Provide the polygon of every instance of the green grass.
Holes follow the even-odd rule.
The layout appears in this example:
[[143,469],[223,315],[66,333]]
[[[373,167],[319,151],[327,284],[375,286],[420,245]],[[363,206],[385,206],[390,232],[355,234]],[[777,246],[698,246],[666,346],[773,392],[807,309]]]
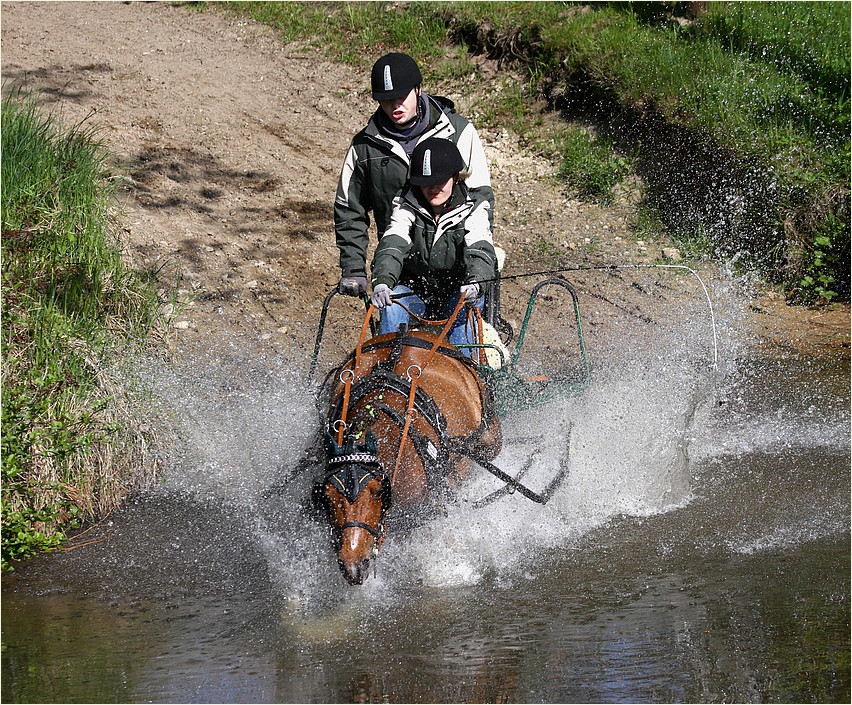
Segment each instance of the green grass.
[[616,150],[606,137],[601,136],[594,138],[587,130],[576,127],[564,132],[560,142],[559,151],[562,155],[562,161],[559,172],[561,176],[572,184],[580,196],[589,200],[598,200],[605,203],[611,200],[614,188],[621,183],[632,172],[631,159],[617,154]]
[[125,267],[115,234],[117,226],[114,197],[117,186],[106,152],[93,131],[80,124],[65,130],[55,117],[42,112],[33,98],[13,92],[2,101],[2,563],[8,569],[12,561],[61,544],[64,530],[115,505],[134,478],[122,460],[141,439],[125,422],[122,393],[113,387],[109,370],[122,341],[145,336],[154,324],[157,307],[156,291]]
[[427,13],[413,12],[382,2],[325,3],[277,2],[226,2],[221,4],[235,12],[249,16],[272,27],[283,42],[310,40],[310,44],[322,57],[369,67],[377,56],[401,46],[424,61],[433,60],[444,53],[445,29],[441,22]]

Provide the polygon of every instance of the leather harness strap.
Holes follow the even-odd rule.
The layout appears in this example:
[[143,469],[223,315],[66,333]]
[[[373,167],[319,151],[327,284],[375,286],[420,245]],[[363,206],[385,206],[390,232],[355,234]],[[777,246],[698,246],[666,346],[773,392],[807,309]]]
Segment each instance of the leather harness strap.
[[[429,464],[436,470],[447,460],[451,452],[469,456],[469,449],[481,436],[487,428],[486,418],[492,405],[491,394],[486,384],[484,395],[481,391],[480,401],[484,412],[479,427],[466,437],[454,437],[449,435],[446,418],[432,397],[420,387],[416,387],[414,408],[434,430],[439,441],[437,457],[433,459],[428,452],[425,457],[421,451],[422,443],[415,443],[422,460],[428,459]],[[382,390],[397,393],[407,399],[411,392],[411,382],[395,372],[386,368],[386,364],[377,363],[370,372],[351,385],[348,401],[350,406],[355,406],[371,392]],[[428,342],[411,335],[375,344],[376,348],[387,348],[395,343],[405,346],[412,345],[418,347],[430,346]],[[405,424],[405,415],[384,403],[376,406],[389,417],[402,429]],[[342,397],[335,407],[332,417],[342,417]]]
[[351,384],[357,373],[361,360],[362,349],[373,311],[376,308],[371,303],[368,308],[363,322],[359,340],[354,352],[354,365],[344,382],[344,401],[339,426],[337,440],[338,445],[342,444],[346,424],[346,420],[349,404],[349,396],[351,388]]
[[[408,399],[411,392],[411,384],[408,380],[394,372],[383,368],[377,365],[370,372],[355,383],[350,392],[349,402],[352,407],[373,391],[385,390],[397,393]],[[424,416],[439,434],[446,434],[446,419],[437,406],[433,399],[421,387],[417,387],[415,393],[415,407],[420,414]],[[335,408],[335,416],[339,416],[342,411],[342,399]]]
[[411,377],[411,366],[407,372],[411,385],[406,413],[405,422],[401,435],[400,444],[392,477],[392,486],[394,486],[399,469],[409,428],[413,417],[417,381],[422,374],[424,369],[428,367],[436,352],[447,335],[461,308],[465,305],[466,297],[462,294],[453,312],[447,320],[442,330],[429,351],[426,359],[422,366],[417,367],[418,371],[416,376]]
[[343,524],[338,528],[338,532],[342,535],[343,531],[348,528],[358,528],[366,530],[376,538],[380,539],[382,535],[382,524],[377,528],[365,523],[357,521],[350,521]]

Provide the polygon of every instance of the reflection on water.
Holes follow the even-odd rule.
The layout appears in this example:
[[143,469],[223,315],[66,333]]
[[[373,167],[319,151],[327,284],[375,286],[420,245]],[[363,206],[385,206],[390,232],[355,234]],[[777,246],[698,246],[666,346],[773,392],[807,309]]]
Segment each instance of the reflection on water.
[[331,614],[296,617],[270,593],[253,599],[242,596],[186,597],[182,605],[108,602],[67,594],[34,595],[7,589],[3,598],[3,698],[5,702],[370,702],[386,700],[407,702],[538,702],[748,701],[847,702],[849,690],[848,638],[849,552],[845,541],[818,541],[772,555],[703,555],[699,561],[660,557],[660,546],[641,549],[642,540],[659,529],[650,520],[613,525],[612,534],[638,550],[615,561],[602,536],[589,542],[574,559],[534,581],[509,589],[413,590],[384,604],[342,604]]
[[[281,430],[301,403],[286,380],[267,378],[247,388],[193,388],[172,401],[185,408],[189,430],[203,418],[205,443],[192,443],[164,486],[142,496],[92,534],[107,541],[29,562],[3,580],[2,629],[3,702],[723,702],[849,702],[850,509],[848,367],[790,361],[740,365],[713,396],[688,376],[668,375],[670,385],[647,384],[631,369],[631,395],[604,374],[592,394],[506,422],[510,437],[539,433],[543,477],[565,452],[568,418],[577,432],[569,481],[551,505],[541,508],[512,495],[476,513],[462,501],[408,536],[390,536],[374,574],[362,588],[347,587],[338,573],[321,526],[306,521],[300,511],[303,486],[266,493],[303,440]],[[466,490],[476,499],[492,490],[489,475],[475,476]],[[295,419],[306,434],[311,419]]]

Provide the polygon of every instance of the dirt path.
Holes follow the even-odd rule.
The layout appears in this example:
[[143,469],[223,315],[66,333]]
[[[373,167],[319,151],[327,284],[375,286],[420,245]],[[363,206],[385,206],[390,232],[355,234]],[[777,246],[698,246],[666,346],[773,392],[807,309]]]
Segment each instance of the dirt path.
[[[180,277],[181,296],[188,304],[175,310],[172,323],[176,341],[204,345],[228,331],[240,333],[255,344],[280,352],[311,344],[322,298],[339,279],[332,224],[332,205],[340,164],[351,136],[362,127],[374,107],[368,93],[368,78],[345,66],[327,63],[305,48],[280,45],[266,28],[213,11],[199,12],[161,2],[3,2],[0,8],[3,90],[16,82],[41,93],[46,103],[60,112],[66,125],[84,120],[95,126],[130,175],[123,193],[128,253],[136,264]],[[569,199],[551,177],[553,167],[545,161],[522,154],[509,133],[480,130],[491,165],[496,200],[495,241],[507,250],[515,268],[534,262],[538,236],[548,239],[562,263],[649,261],[668,243],[640,243],[629,233],[633,210],[627,201],[605,209]],[[783,345],[799,346],[801,339],[848,357],[849,308],[824,313],[790,308],[777,298],[764,296],[752,307],[753,323]],[[461,114],[468,114],[465,97],[426,85],[427,92],[442,93],[456,100]]]

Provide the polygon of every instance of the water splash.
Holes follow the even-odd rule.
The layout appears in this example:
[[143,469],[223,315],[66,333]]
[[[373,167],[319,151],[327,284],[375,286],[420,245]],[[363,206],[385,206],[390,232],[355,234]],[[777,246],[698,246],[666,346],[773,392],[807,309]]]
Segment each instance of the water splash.
[[[719,419],[712,414],[720,394],[735,397],[736,388],[724,380],[747,377],[736,361],[745,340],[739,325],[745,303],[731,277],[722,277],[712,284],[720,355],[718,370],[713,369],[711,329],[703,324],[707,309],[700,297],[679,301],[669,317],[655,316],[655,325],[638,324],[635,331],[622,322],[588,334],[594,383],[583,395],[507,416],[503,424],[507,443],[496,464],[514,476],[531,461],[523,482],[538,492],[566,464],[569,478],[546,506],[535,504],[515,493],[477,510],[474,504],[502,485],[488,473],[476,466],[456,501],[409,535],[389,535],[368,590],[401,590],[405,585],[470,586],[486,580],[508,581],[533,579],[545,556],[572,550],[591,532],[619,517],[649,517],[687,505],[693,498],[695,459],[705,462],[719,450],[738,443],[743,452],[756,448],[753,442],[726,427],[726,443],[718,443]],[[163,491],[187,492],[214,500],[225,514],[246,523],[281,592],[292,605],[336,603],[342,599],[333,588],[339,578],[326,528],[304,512],[312,478],[291,474],[319,419],[300,372],[292,372],[294,361],[236,354],[230,345],[226,354],[213,350],[189,366],[152,372],[154,390],[173,422],[177,443]],[[591,310],[590,318],[604,320],[604,314]]]
[[[600,369],[592,387],[580,398],[559,401],[508,417],[503,427],[508,444],[496,463],[513,476],[534,458],[522,481],[537,492],[566,464],[569,476],[547,505],[537,505],[515,492],[477,510],[473,503],[501,486],[498,480],[477,468],[461,493],[460,501],[448,509],[447,516],[433,521],[425,532],[403,545],[385,549],[393,562],[416,566],[425,583],[440,586],[473,584],[493,576],[508,580],[526,574],[531,578],[543,552],[570,550],[585,535],[618,516],[650,516],[683,505],[691,496],[688,446],[695,409],[708,395],[707,376],[696,378],[690,365],[680,368],[680,376],[675,375],[671,350],[665,356],[613,369]],[[668,375],[661,377],[661,361]]]

